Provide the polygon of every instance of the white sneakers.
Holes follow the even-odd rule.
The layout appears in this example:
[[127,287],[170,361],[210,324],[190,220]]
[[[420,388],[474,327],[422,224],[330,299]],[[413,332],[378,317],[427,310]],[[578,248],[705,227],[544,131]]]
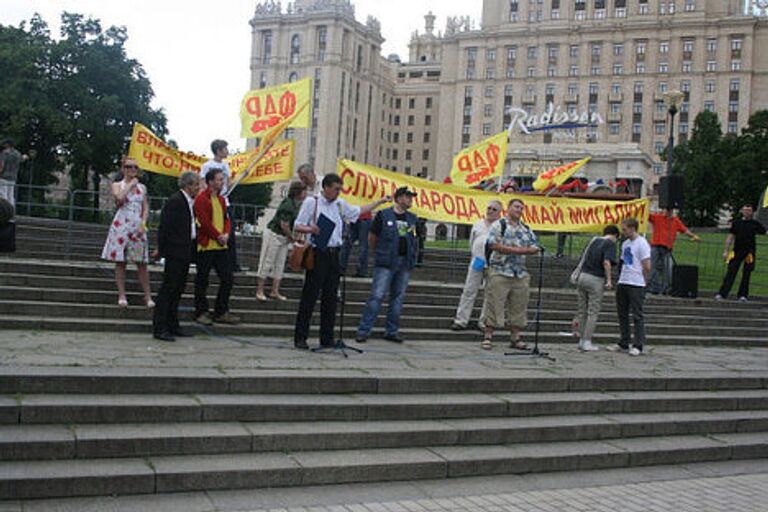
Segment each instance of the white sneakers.
[[629,355],[632,356],[639,356],[643,353],[640,350],[635,347],[631,347],[628,352]]
[[579,350],[583,352],[591,352],[598,351],[599,349],[600,348],[592,344],[591,340],[580,340],[578,346]]
[[606,346],[606,349],[611,352],[622,352],[626,353],[631,356],[642,356],[642,351],[637,348],[633,346],[628,349],[626,349],[617,344],[613,344],[615,345],[610,345]]

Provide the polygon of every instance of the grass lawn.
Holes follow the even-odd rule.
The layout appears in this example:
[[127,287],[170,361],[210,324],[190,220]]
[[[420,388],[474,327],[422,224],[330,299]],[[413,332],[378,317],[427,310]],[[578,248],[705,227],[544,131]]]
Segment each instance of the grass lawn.
[[[722,258],[724,243],[727,233],[702,233],[702,243],[690,242],[687,236],[678,236],[675,246],[674,255],[676,263],[684,265],[695,265],[699,267],[699,290],[714,292],[719,288],[726,271],[726,265]],[[768,296],[768,273],[765,269],[768,264],[768,236],[757,236],[757,265],[751,276],[750,294]],[[591,238],[591,235],[573,235],[566,243],[565,254],[577,258]],[[468,240],[458,240],[456,241],[427,241],[427,247],[432,248],[461,249],[468,250]],[[554,253],[557,245],[557,238],[555,234],[539,234],[541,242],[548,251]],[[735,294],[738,288],[740,276],[738,276],[731,293]]]

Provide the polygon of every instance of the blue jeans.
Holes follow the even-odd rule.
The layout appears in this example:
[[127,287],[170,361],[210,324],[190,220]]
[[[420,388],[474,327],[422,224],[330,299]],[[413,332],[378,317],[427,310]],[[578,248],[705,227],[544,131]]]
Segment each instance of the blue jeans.
[[649,286],[649,291],[654,294],[665,294],[670,291],[673,267],[672,253],[670,249],[664,246],[656,245],[652,245],[652,271]]
[[378,316],[385,295],[389,290],[389,305],[385,328],[385,335],[397,335],[399,331],[400,317],[407,287],[411,273],[404,264],[404,258],[400,257],[398,261],[398,265],[392,269],[378,266],[374,268],[371,292],[367,300],[358,329],[358,337],[368,337]]
[[356,276],[363,277],[367,277],[368,271],[368,236],[371,224],[371,220],[360,220],[349,225],[348,233],[344,241],[341,253],[341,272],[347,274],[348,261],[352,247],[356,241],[359,242],[359,255]]

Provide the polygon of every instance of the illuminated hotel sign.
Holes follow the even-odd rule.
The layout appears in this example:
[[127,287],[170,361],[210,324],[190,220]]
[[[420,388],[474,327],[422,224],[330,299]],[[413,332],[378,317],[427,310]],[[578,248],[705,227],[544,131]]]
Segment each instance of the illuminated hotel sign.
[[604,123],[603,117],[595,112],[591,113],[587,110],[568,112],[563,111],[560,106],[555,106],[551,101],[543,112],[534,112],[528,113],[525,109],[515,108],[509,108],[507,112],[512,118],[508,131],[510,138],[516,130],[526,135],[530,135],[536,132],[561,132],[564,137],[575,137],[575,130],[585,128],[594,130]]

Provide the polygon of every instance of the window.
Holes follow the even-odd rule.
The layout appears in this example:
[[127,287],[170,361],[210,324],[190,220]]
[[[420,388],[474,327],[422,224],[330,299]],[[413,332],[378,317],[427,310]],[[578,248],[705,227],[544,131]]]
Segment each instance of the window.
[[669,41],[661,41],[659,44],[659,53],[664,54],[670,53],[669,52]]
[[693,51],[693,44],[694,44],[693,40],[687,39],[683,41],[683,51],[687,53],[689,53]]
[[537,58],[537,47],[533,46],[529,46],[527,49],[527,57],[530,61]]
[[317,28],[317,41],[318,53],[317,57],[318,61],[324,61],[326,56],[327,44],[327,28],[324,26],[322,26]]
[[728,127],[727,129],[728,133],[734,134],[738,133],[738,124],[735,122],[730,122],[728,123]]
[[518,0],[511,0],[510,3],[510,12],[509,21],[514,22],[520,21],[519,20],[519,9]]
[[642,125],[639,123],[634,123],[632,127],[633,134],[640,134],[642,130]]
[[507,47],[507,59],[508,63],[510,62],[514,63],[516,60],[517,47],[515,46],[510,46],[512,47]]
[[469,87],[465,87],[464,92],[464,97],[467,98],[471,98],[473,94],[473,89],[470,85]]
[[291,37],[290,58],[290,63],[296,65],[294,64],[299,64],[300,60],[300,49],[301,45],[300,40],[300,35],[296,34]]
[[594,65],[591,67],[590,74],[594,76],[600,74],[600,68],[598,65]]
[[433,98],[431,97],[427,97],[425,101],[425,105],[426,109],[431,109],[433,105]]
[[615,9],[614,16],[617,18],[624,18],[626,17],[627,13],[626,7],[618,7]]
[[567,89],[569,97],[570,96],[575,96],[578,92],[578,85],[573,83],[569,84]]
[[493,113],[493,108],[491,104],[488,104],[484,105],[484,116],[487,117],[491,117]]
[[597,95],[599,90],[599,86],[597,83],[591,82],[589,85],[589,94],[592,95]]
[[623,56],[624,52],[624,45],[620,43],[617,43],[613,45],[613,50],[614,56]]
[[668,86],[667,82],[659,82],[658,85],[658,89],[659,93],[663,93],[662,94],[668,91]]
[[548,53],[548,57],[550,61],[556,60],[558,56],[559,50],[558,46],[553,45],[549,45],[547,49]]
[[716,82],[713,80],[707,80],[705,83],[705,91],[708,93],[714,93],[716,89]]
[[714,112],[715,108],[715,102],[710,100],[704,102],[704,110],[705,110],[709,112]]
[[272,31],[264,31],[262,35],[262,64],[266,65],[271,64],[272,52]]
[[743,44],[743,40],[739,38],[735,38],[731,39],[731,50],[734,51],[741,51]]
[[491,124],[489,123],[484,123],[482,127],[482,132],[483,136],[490,136],[491,134]]
[[734,112],[738,112],[739,110],[739,106],[738,101],[730,101],[729,104],[729,112],[733,113]]
[[408,132],[406,135],[406,142],[409,143],[413,143],[413,132]]
[[425,118],[425,123],[424,121],[425,126],[430,126],[431,124],[432,116],[430,115],[426,115]]
[[740,80],[736,79],[730,81],[729,89],[733,92],[736,92],[740,90]]
[[408,108],[410,109],[414,109],[415,107],[415,98],[410,98],[408,101]]
[[551,66],[547,68],[547,77],[552,77],[556,76],[556,68]]
[[601,43],[593,43],[591,46],[591,54],[594,61],[594,59],[598,59],[601,55],[602,45]]
[[609,131],[611,135],[619,135],[620,131],[620,123],[618,122],[610,122],[609,125]]
[[267,73],[265,72],[261,72],[260,74],[259,87],[261,88],[265,88],[267,85]]
[[647,46],[647,42],[645,41],[636,41],[635,46],[637,56],[638,55],[644,55],[646,52]]
[[662,142],[656,141],[654,145],[654,153],[658,155],[661,155],[664,151],[664,143]]
[[578,66],[574,65],[573,65],[569,67],[568,77],[569,76],[573,77],[578,76]]
[[484,96],[487,98],[492,98],[494,95],[494,87],[492,86],[486,86],[484,92]]
[[392,158],[393,160],[397,160],[399,156],[399,152],[398,149],[393,149],[392,154]]
[[691,89],[691,82],[687,80],[683,80],[685,81],[681,81],[680,87],[681,91],[685,93],[689,93]]
[[642,103],[634,103],[633,106],[633,113],[636,114],[642,114],[643,110]]
[[681,134],[687,134],[689,130],[689,126],[688,123],[684,122],[681,122],[679,126],[679,130]]
[[494,62],[496,59],[496,49],[487,49],[486,52],[486,61],[489,62]]
[[423,149],[422,156],[422,160],[429,160],[429,154],[430,154],[428,149],[424,150]]
[[682,72],[685,73],[691,72],[692,68],[692,63],[689,61],[684,61],[682,65]]
[[635,69],[636,74],[644,74],[645,72],[645,63],[641,62],[637,62],[639,63],[636,63],[636,71]]
[[474,80],[475,78],[475,70],[473,69],[467,69],[467,74],[466,76],[467,80]]
[[613,75],[621,75],[623,71],[623,65],[621,64],[614,64],[613,67]]
[[431,136],[430,132],[425,132],[423,136],[423,142],[425,143],[429,143],[431,138]]
[[684,9],[687,12],[691,12],[695,11],[695,0],[685,0],[685,4]]
[[415,118],[413,115],[409,115],[407,119],[407,122],[408,126],[414,126],[415,124]]
[[295,82],[298,78],[298,74],[295,72],[291,72],[289,76],[288,81],[290,83]]
[[617,102],[614,102],[610,103],[610,113],[615,114],[620,113],[621,109],[621,103]]
[[739,60],[733,60],[731,63],[731,71],[740,71],[741,69],[741,61]]
[[636,82],[634,83],[633,92],[636,94],[642,94],[644,91],[644,86],[643,82]]
[[664,102],[665,101],[656,101],[655,103],[656,107],[656,111],[657,113],[662,114],[666,112],[666,106]]
[[717,40],[713,38],[711,38],[707,40],[707,51],[712,53],[716,52],[717,48]]
[[579,46],[577,45],[570,45],[569,50],[569,54],[570,58],[574,59],[578,58],[579,54]]
[[649,13],[649,9],[648,5],[647,0],[638,0],[640,1],[639,6],[639,11],[638,11],[640,15],[645,15]]
[[709,72],[715,72],[716,70],[716,61],[707,61],[706,67],[706,71]]
[[405,152],[405,160],[407,161],[411,161],[412,159],[412,151],[411,149],[407,149]]
[[668,63],[664,62],[663,62],[659,64],[659,73],[664,73],[664,74],[668,73],[669,68]]
[[617,83],[613,83],[611,87],[611,94],[614,95],[620,95],[621,93],[621,84]]
[[468,64],[474,67],[475,62],[476,64],[477,56],[477,48],[473,47],[469,47],[471,48],[467,48],[467,58]]
[[535,77],[535,67],[533,66],[529,66],[527,69],[527,77],[531,78]]
[[488,69],[486,69],[486,78],[487,80],[491,80],[495,79],[495,70],[490,68]]

